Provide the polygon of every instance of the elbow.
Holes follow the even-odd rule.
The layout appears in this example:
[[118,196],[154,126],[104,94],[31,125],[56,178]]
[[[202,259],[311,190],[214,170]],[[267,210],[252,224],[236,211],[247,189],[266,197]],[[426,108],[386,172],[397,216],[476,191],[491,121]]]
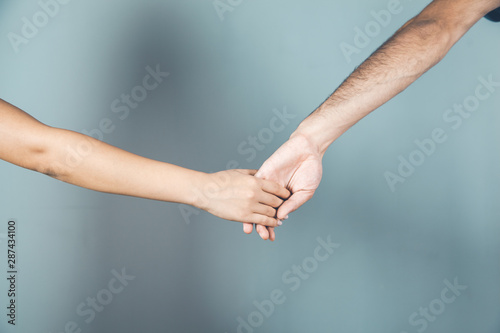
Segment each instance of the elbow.
[[32,161],[33,161],[32,165],[28,168],[32,170],[51,177],[57,179],[61,176],[63,169],[61,164],[50,157],[50,152],[44,149],[34,149],[30,154],[32,157]]
[[86,158],[90,156],[94,148],[94,142],[87,136],[73,132],[68,130],[51,128],[44,138],[44,143],[38,154],[36,171],[65,182],[69,182],[73,178],[80,168],[85,167],[86,162]]
[[431,68],[444,58],[447,53],[456,41],[451,30],[441,21],[434,19],[419,19],[417,15],[405,28],[405,32],[409,37],[408,41],[414,45],[412,47],[415,51],[415,56],[410,58],[408,65],[409,68],[414,68],[416,71],[417,77]]
[[55,132],[53,128],[47,128],[46,131],[39,133],[38,139],[38,144],[29,147],[30,165],[28,168],[34,171],[44,174],[53,178],[60,179],[67,173],[67,162],[65,162],[59,148],[61,141],[54,137]]
[[416,42],[425,47],[433,46],[437,46],[436,50],[442,51],[446,51],[450,49],[456,41],[453,31],[445,22],[437,19],[418,19],[418,16],[408,27],[415,35],[417,40]]
[[43,174],[56,179],[60,179],[61,176],[59,172],[55,171],[57,170],[51,166],[43,166],[35,170],[36,171]]

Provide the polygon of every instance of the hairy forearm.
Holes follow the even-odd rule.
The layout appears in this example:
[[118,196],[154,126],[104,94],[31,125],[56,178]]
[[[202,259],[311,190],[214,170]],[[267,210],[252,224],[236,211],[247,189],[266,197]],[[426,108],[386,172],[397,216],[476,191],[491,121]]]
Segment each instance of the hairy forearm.
[[466,30],[454,31],[444,22],[433,19],[424,11],[401,28],[350,75],[339,87],[319,108],[303,121],[297,130],[293,135],[305,135],[317,146],[320,152],[324,153],[328,146],[349,128],[365,116],[401,92],[444,57],[449,50]]
[[334,109],[344,119],[346,125],[350,125],[403,90],[444,57],[451,46],[449,35],[445,29],[436,21],[420,21],[416,20],[408,24],[386,42],[352,73],[335,92],[323,104],[318,111],[318,116]]
[[98,191],[139,197],[157,200],[194,204],[192,190],[198,186],[206,180],[206,174],[159,161],[153,160],[133,154],[82,134],[62,129],[51,128],[44,139],[47,148],[37,170],[50,176],[68,183]]

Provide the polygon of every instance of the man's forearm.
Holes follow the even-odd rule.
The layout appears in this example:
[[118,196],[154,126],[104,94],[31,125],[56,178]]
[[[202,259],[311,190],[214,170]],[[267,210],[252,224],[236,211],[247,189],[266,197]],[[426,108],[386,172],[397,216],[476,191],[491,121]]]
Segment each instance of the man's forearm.
[[401,92],[428,70],[442,59],[450,49],[477,20],[482,13],[477,14],[468,20],[463,17],[459,25],[456,21],[439,19],[440,5],[452,6],[454,4],[441,2],[431,4],[418,15],[403,26],[386,42],[352,73],[340,86],[319,108],[303,121],[292,135],[302,135],[308,138],[319,150],[322,155],[331,143],[353,125],[365,116]]

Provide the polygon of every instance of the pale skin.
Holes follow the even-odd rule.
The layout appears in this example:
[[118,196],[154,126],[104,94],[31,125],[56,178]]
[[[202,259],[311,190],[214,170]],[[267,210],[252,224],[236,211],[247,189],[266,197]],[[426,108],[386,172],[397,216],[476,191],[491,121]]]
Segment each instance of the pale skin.
[[[500,0],[434,0],[419,14],[406,23],[387,41],[352,73],[327,100],[302,122],[285,143],[261,166],[256,176],[277,182],[291,191],[292,195],[278,210],[277,217],[282,220],[310,199],[319,185],[322,177],[322,159],[328,147],[340,136],[360,120],[398,94],[441,60],[458,40],[478,21],[489,12],[500,7]],[[262,239],[275,240],[274,228],[256,225],[256,230]],[[245,233],[251,233],[254,225],[246,223],[242,226]]]
[[0,99],[0,158],[21,167],[39,172],[65,182],[96,191],[192,205],[224,219],[274,227],[278,226],[281,222],[275,218],[277,209],[290,194],[288,190],[272,181],[254,177],[256,170],[230,170],[209,174],[154,160],[139,156],[76,132],[47,126],[18,108]]

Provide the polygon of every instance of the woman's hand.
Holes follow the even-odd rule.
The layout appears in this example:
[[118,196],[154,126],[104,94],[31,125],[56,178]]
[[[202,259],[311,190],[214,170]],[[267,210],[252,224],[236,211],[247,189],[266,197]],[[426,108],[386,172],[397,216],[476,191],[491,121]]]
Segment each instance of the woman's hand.
[[[300,134],[294,134],[267,160],[263,164],[256,175],[261,178],[273,181],[283,186],[290,190],[292,194],[290,198],[277,210],[277,217],[281,220],[285,220],[289,214],[297,209],[311,198],[318,187],[322,177],[322,158],[324,154],[314,142],[305,136]],[[275,235],[273,228],[268,228],[256,225],[255,227],[261,238],[265,240],[269,239],[274,241]],[[243,229],[245,233],[251,233],[253,229],[253,225],[249,224],[244,224]]]
[[195,196],[194,205],[212,214],[225,219],[240,222],[253,223],[273,227],[281,225],[281,221],[276,218],[276,209],[291,195],[288,190],[274,182],[254,177],[257,170],[250,170],[238,169],[218,172],[206,175],[200,186],[195,189]]

